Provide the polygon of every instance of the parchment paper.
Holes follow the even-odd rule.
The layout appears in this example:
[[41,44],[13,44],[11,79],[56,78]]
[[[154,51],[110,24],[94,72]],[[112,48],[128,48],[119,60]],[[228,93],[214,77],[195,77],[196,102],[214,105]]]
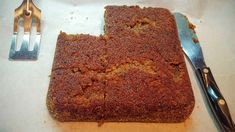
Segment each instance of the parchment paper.
[[51,70],[56,43],[57,36],[61,30],[71,34],[82,33],[88,33],[94,35],[103,34],[103,14],[105,5],[134,5],[158,7],[164,7],[169,9],[173,12],[178,11],[187,15],[193,24],[197,26],[196,31],[202,47],[207,65],[210,66],[216,80],[229,106],[233,118],[235,121],[235,90],[234,86],[235,82],[235,43],[234,39],[235,35],[235,0],[153,0],[127,0],[123,1],[117,0],[34,0],[35,4],[42,10],[42,37],[40,53],[37,61],[26,62],[18,61],[9,61],[8,57],[13,29],[13,21],[14,9],[21,4],[22,0],[1,0],[0,3],[0,132],[69,132],[81,131],[82,132],[91,131],[98,132],[103,131],[112,132],[132,132],[175,131],[219,131],[206,104],[202,93],[189,63],[187,61],[187,65],[196,101],[196,105],[192,114],[184,123],[166,124],[168,123],[106,123],[99,127],[97,123],[86,122],[61,123],[54,120],[50,117],[46,107],[46,98],[49,82],[49,77]]

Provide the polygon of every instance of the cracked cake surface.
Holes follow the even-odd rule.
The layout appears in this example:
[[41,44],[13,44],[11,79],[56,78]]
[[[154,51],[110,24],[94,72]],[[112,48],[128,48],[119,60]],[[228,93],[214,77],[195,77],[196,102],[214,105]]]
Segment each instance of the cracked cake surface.
[[128,121],[151,122],[181,122],[188,118],[192,111],[195,103],[193,94],[183,55],[177,33],[177,30],[174,18],[168,10],[163,8],[141,8],[137,6],[107,6],[105,12],[105,34],[98,37],[84,34],[76,35],[68,35],[62,31],[58,38],[52,71],[50,84],[47,97],[47,106],[50,113],[54,118],[60,121]]

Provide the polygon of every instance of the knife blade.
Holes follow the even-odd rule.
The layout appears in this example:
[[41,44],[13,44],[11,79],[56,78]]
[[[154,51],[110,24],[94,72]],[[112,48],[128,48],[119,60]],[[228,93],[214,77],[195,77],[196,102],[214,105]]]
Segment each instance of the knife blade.
[[198,79],[201,85],[202,90],[205,95],[206,98],[212,112],[216,120],[222,131],[231,131],[235,132],[235,126],[232,120],[227,103],[217,85],[210,69],[205,63],[201,47],[195,32],[188,20],[187,17],[180,13],[174,13],[174,15],[176,22],[178,33],[179,38],[181,43],[181,46],[184,52],[188,59],[191,63]]

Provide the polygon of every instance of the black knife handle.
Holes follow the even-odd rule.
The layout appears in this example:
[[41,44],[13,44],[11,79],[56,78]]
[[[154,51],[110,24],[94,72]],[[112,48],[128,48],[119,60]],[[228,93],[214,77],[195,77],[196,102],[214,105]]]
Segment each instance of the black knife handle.
[[212,112],[214,115],[218,123],[223,131],[230,132],[235,132],[235,127],[230,114],[229,109],[226,102],[219,89],[215,81],[211,71],[209,67],[205,67],[201,69],[197,69],[196,74],[202,86],[202,88],[206,96],[208,103],[211,108]]

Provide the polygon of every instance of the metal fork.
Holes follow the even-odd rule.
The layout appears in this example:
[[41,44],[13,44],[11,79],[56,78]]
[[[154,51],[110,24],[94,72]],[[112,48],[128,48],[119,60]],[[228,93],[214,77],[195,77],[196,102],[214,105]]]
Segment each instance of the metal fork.
[[[32,0],[24,0],[22,4],[17,8],[15,9],[14,22],[14,30],[11,44],[9,56],[9,60],[37,60],[39,51],[41,35],[40,26],[41,14],[41,10],[36,7],[33,3]],[[21,47],[19,51],[16,50],[17,43],[18,27],[19,26],[18,23],[21,18],[23,18],[24,24],[23,23],[24,31],[23,40],[21,44]],[[36,34],[34,46],[32,51],[29,50],[30,38],[30,36],[33,22],[34,23],[36,24]]]

